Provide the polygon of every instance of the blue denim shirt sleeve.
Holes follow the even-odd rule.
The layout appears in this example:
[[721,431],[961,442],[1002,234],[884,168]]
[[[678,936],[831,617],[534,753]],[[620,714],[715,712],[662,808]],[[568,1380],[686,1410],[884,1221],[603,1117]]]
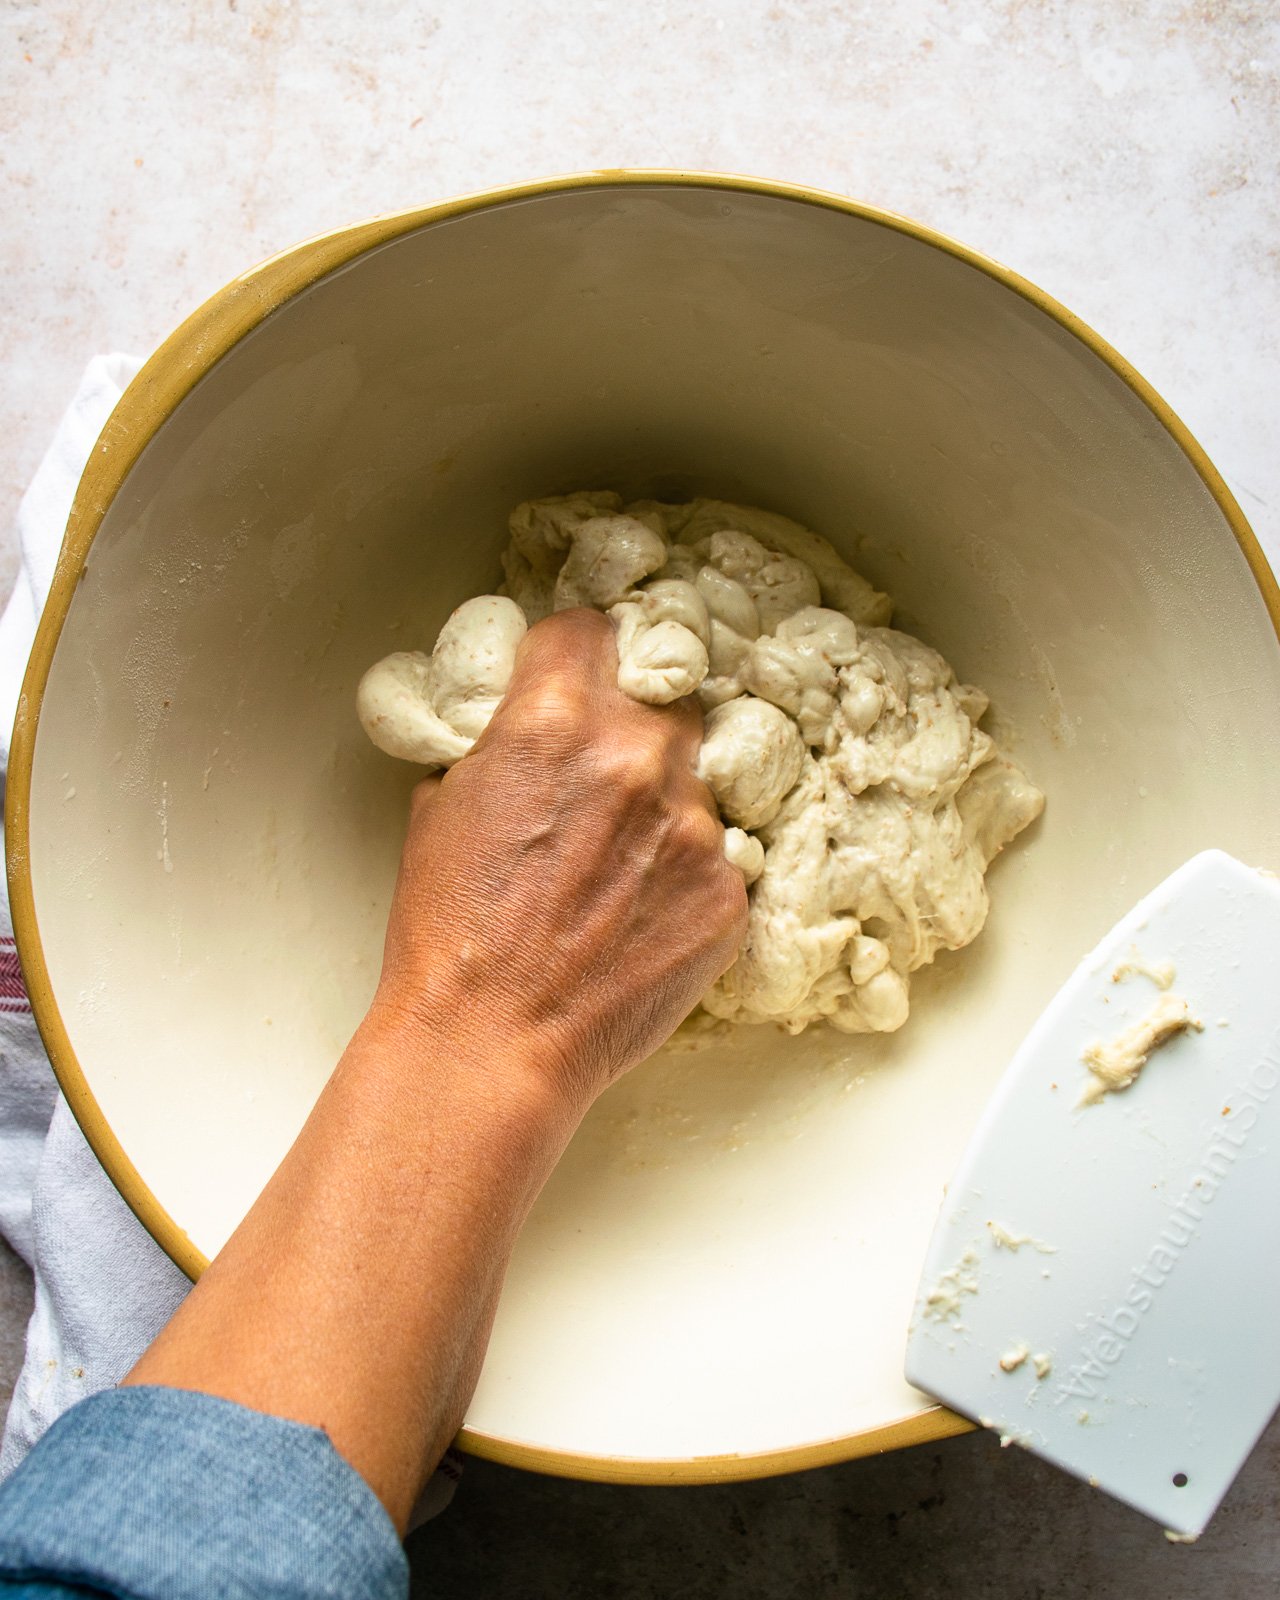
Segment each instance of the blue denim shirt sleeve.
[[86,1398],[59,1419],[0,1489],[0,1600],[106,1594],[124,1600],[404,1600],[408,1593],[407,1560],[391,1519],[362,1478],[341,1458],[323,1432],[202,1394],[159,1387],[128,1387]]

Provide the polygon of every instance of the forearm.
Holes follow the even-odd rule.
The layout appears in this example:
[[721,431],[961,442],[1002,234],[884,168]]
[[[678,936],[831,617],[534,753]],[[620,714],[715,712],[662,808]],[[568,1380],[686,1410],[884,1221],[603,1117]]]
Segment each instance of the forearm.
[[518,1228],[585,1109],[571,1104],[537,1063],[457,1035],[429,1040],[409,1025],[374,1013],[353,1040],[285,1161],[239,1229],[127,1381],[196,1389],[326,1430],[341,1454],[366,1478],[402,1528],[427,1473],[456,1431],[479,1369],[503,1274]]
[[193,1389],[323,1429],[403,1527],[421,1483],[460,1422],[479,1368],[511,1247],[529,1208],[588,1105],[611,1081],[657,1047],[731,961],[747,921],[743,877],[727,864],[713,800],[692,771],[702,725],[697,706],[641,707],[619,693],[612,629],[597,612],[562,611],[529,630],[504,701],[465,761],[416,787],[386,941],[380,1000],[341,1062],[290,1153],[254,1208],[129,1381]]

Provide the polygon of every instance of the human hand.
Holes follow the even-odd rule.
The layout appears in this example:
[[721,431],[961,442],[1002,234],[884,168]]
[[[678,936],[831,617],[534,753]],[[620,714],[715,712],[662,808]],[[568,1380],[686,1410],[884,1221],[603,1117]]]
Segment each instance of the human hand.
[[410,823],[389,921],[383,973],[375,1008],[491,1064],[505,1058],[530,1062],[565,1091],[580,1111],[614,1078],[659,1046],[732,960],[745,930],[747,905],[742,876],[724,860],[722,831],[709,791],[693,774],[703,721],[692,700],[661,708],[635,703],[617,689],[617,656],[609,623],[597,612],[572,609],[545,619],[525,636],[506,697],[470,754],[442,777],[427,778],[414,792]]

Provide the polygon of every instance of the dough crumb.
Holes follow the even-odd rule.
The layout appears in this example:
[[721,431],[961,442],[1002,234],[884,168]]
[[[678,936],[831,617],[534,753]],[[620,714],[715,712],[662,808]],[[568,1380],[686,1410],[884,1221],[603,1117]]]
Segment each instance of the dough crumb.
[[1188,1031],[1203,1031],[1204,1023],[1192,1015],[1187,1001],[1179,995],[1164,993],[1144,1016],[1109,1042],[1094,1042],[1083,1051],[1081,1059],[1089,1070],[1089,1078],[1078,1104],[1083,1108],[1098,1103],[1108,1094],[1125,1090],[1132,1086],[1153,1051],[1178,1035]]
[[1033,1355],[1032,1360],[1036,1378],[1042,1380],[1048,1377],[1052,1369],[1052,1359],[1050,1354],[1041,1352]]
[[1195,1533],[1182,1533],[1166,1529],[1164,1533],[1165,1540],[1173,1544],[1193,1544],[1198,1541],[1199,1535]]
[[1032,1449],[1032,1435],[1023,1430],[1010,1429],[999,1434],[999,1445],[1003,1449],[1015,1444],[1024,1449]]
[[962,1298],[967,1295],[976,1295],[980,1289],[976,1270],[978,1259],[976,1252],[967,1249],[957,1266],[942,1273],[936,1285],[926,1296],[923,1312],[925,1317],[938,1322],[958,1321],[962,1309]]
[[985,874],[995,855],[1041,813],[1045,798],[980,725],[989,701],[930,646],[889,626],[892,602],[849,566],[826,539],[778,514],[707,498],[681,503],[634,501],[602,489],[527,501],[510,514],[500,593],[468,600],[447,619],[431,652],[400,650],[369,667],[357,689],[357,713],[372,743],[391,755],[430,767],[447,767],[465,757],[501,703],[525,629],[556,610],[585,605],[607,613],[616,631],[619,688],[638,701],[662,705],[696,693],[707,717],[698,768],[726,825],[726,856],[750,885],[748,931],[738,958],[701,1000],[704,1012],[727,1023],[775,1023],[794,1034],[819,1021],[849,1033],[893,1032],[908,1018],[910,974],[978,936],[989,910]]
[[995,1221],[990,1220],[986,1223],[996,1249],[1004,1249],[1014,1253],[1025,1246],[1030,1246],[1039,1253],[1048,1254],[1057,1253],[1057,1247],[1037,1239],[1030,1235],[1013,1233]]
[[1024,1343],[1019,1343],[1006,1352],[999,1360],[999,1366],[1006,1373],[1013,1373],[1025,1364],[1030,1356],[1029,1347]]
[[1145,977],[1163,992],[1171,988],[1176,978],[1176,969],[1170,961],[1152,963],[1146,960],[1135,946],[1131,945],[1128,958],[1114,969],[1111,978],[1112,983],[1120,983],[1134,977]]

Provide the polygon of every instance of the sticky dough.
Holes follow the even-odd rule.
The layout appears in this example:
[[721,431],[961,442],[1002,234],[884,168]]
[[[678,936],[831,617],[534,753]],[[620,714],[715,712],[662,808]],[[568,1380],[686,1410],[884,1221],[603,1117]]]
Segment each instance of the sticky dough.
[[711,1016],[734,1022],[775,1022],[794,1032],[822,1019],[847,1032],[891,1031],[907,1019],[909,973],[976,937],[988,912],[984,873],[995,854],[1041,812],[1044,798],[978,725],[988,705],[981,690],[960,684],[941,655],[888,625],[892,603],[846,564],[826,540],[780,515],[708,499],[677,505],[644,500],[626,506],[610,492],[584,492],[521,504],[511,515],[502,591],[464,603],[444,624],[432,653],[398,652],[369,669],[358,688],[358,714],[372,741],[390,754],[431,767],[447,767],[467,753],[502,699],[526,627],[556,610],[585,605],[607,612],[616,627],[620,688],[637,700],[660,705],[697,693],[707,718],[698,771],[713,792],[726,826],[726,855],[751,884],[749,930],[738,960],[701,1001]]

